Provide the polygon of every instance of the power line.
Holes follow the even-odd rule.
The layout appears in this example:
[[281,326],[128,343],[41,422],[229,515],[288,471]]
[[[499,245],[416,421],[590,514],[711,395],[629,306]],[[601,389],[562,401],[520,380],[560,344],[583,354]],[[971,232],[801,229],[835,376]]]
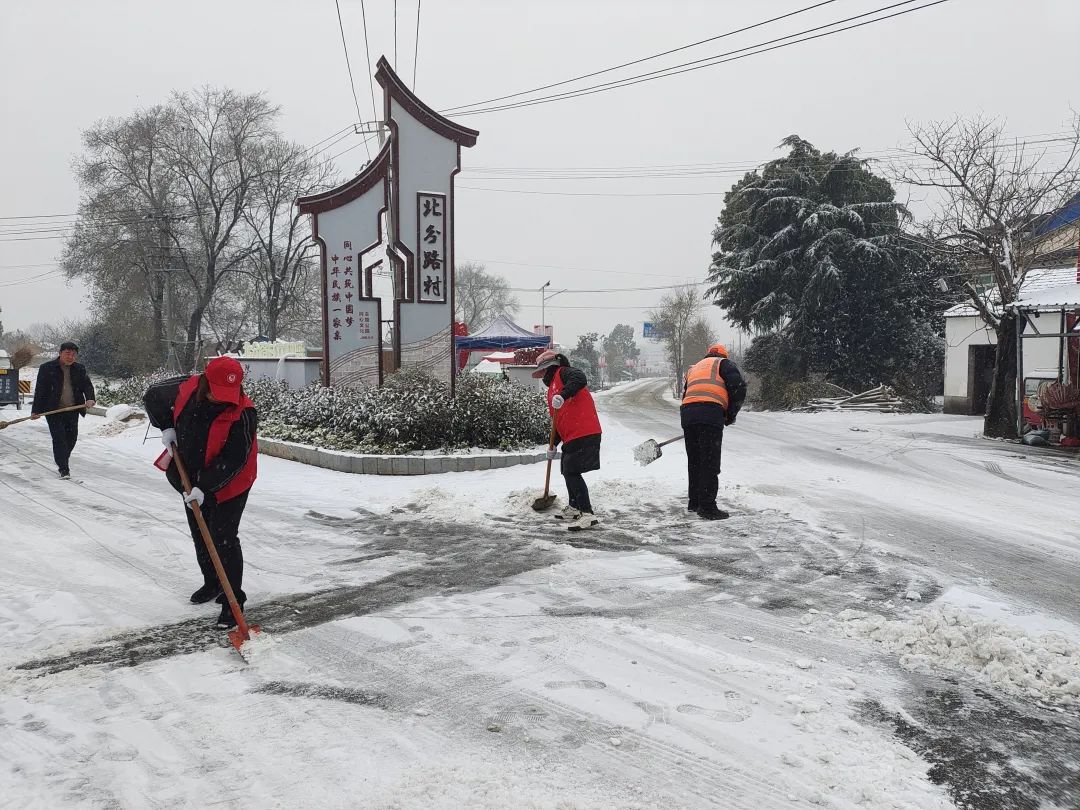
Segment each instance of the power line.
[[[787,158],[781,157],[755,161],[742,160],[679,164],[658,164],[572,167],[544,166],[524,167],[474,166],[469,170],[510,171],[560,171],[564,170],[601,171],[696,168],[703,167],[741,167],[750,164],[757,166],[779,158],[790,163],[812,162],[818,159],[813,157],[795,158]],[[1002,145],[1011,148],[1063,141],[1070,142],[1075,139],[1071,133],[1063,131],[1010,136],[1002,136],[1014,142]],[[911,154],[910,148],[899,146],[868,150],[858,149],[852,151],[852,157],[859,158],[871,155]]]
[[[783,161],[786,166],[816,163],[820,158],[790,158],[783,155],[755,161],[748,160],[679,164],[657,164],[580,167],[475,167],[465,170],[466,174],[491,172],[485,180],[515,179],[521,180],[558,179],[562,180],[609,179],[651,179],[655,177],[665,178],[669,169],[671,177],[682,177],[681,170],[687,170],[689,178],[695,176],[694,171],[724,173],[726,167],[732,167],[731,172],[752,171],[774,161]],[[142,221],[138,218],[156,213],[150,208],[117,208],[102,214],[86,215],[79,212],[0,216],[0,236],[5,228],[26,228],[49,225],[47,222],[29,222],[25,220],[46,220],[65,219],[71,222],[59,223],[56,229],[60,230],[78,221],[91,220],[106,223],[126,224]],[[1073,141],[1074,137],[1065,137],[1065,132],[1045,132],[1026,135],[1004,136],[1012,142],[1000,146],[1003,151],[1022,149],[1032,146]],[[852,157],[857,160],[911,156],[911,149],[903,147],[886,147],[873,150],[853,150]],[[319,141],[314,148],[328,141],[333,141],[317,151],[325,151],[355,133],[352,124]],[[509,175],[510,172],[528,173],[534,172],[537,176]],[[1047,151],[1046,154],[1069,153],[1068,149]],[[193,212],[182,208],[178,213],[190,216]],[[574,172],[588,172],[592,174],[581,176]],[[665,174],[650,174],[651,169]],[[329,159],[338,157],[346,152],[340,152]],[[624,171],[625,175],[607,174]],[[517,191],[492,189],[492,191]]]
[[421,0],[417,0],[417,10],[416,31],[414,49],[414,69],[412,89],[415,92],[417,77],[417,66],[419,39],[421,10]]
[[662,278],[672,278],[669,274],[649,272],[573,267],[568,266],[544,264],[532,262],[521,262],[476,258],[459,260],[458,264],[462,264],[468,261],[484,264],[504,265],[561,270],[576,272],[596,273],[618,275],[635,275]]
[[[811,166],[824,162],[827,152],[818,156],[799,158],[780,156],[754,161],[735,161],[711,163],[597,167],[470,167],[462,173],[479,179],[492,180],[512,179],[519,180],[568,180],[680,178],[708,177],[741,174],[759,169],[772,162],[781,162],[787,167]],[[914,154],[909,148],[892,147],[874,151],[852,150],[850,158],[861,163],[910,157]],[[1058,137],[1039,140],[1018,142],[1002,152],[1043,144],[1072,142],[1075,137]],[[1045,150],[1041,155],[1068,154],[1073,150],[1067,148]],[[862,171],[862,166],[849,169],[833,169],[833,171]],[[837,159],[844,159],[848,155],[838,154]]]
[[[848,26],[787,42],[782,41],[806,34],[913,2],[916,0],[904,0],[898,3],[848,18],[736,50],[646,73],[550,96],[498,106],[467,110],[453,114],[452,117],[461,117],[545,104],[585,96],[678,75],[761,54],[844,32],[929,8],[942,4],[951,0],[936,0],[925,5]],[[767,47],[763,47],[775,42],[783,43]]]
[[28,284],[37,283],[44,281],[52,280],[64,275],[63,271],[58,270],[29,277],[23,279],[11,280],[0,282],[0,288],[3,288]]
[[[352,70],[341,16],[339,0],[334,0],[342,43],[347,66],[350,86],[358,119],[362,120],[363,117],[361,113]],[[370,149],[368,153],[370,159]]]
[[61,239],[66,237],[62,235],[58,235],[54,236],[32,237],[21,237],[10,239],[6,239],[0,238],[0,242],[32,241],[47,239]]
[[324,150],[329,147],[318,148],[324,143],[345,133],[347,135],[353,131],[355,123],[350,123],[349,125],[324,138],[305,150],[314,154]]
[[323,147],[312,152],[311,157],[315,157],[328,150],[355,134],[351,126],[349,131],[339,135]]
[[377,136],[375,135],[369,135],[361,144],[357,144],[342,151],[328,158],[328,160],[333,160],[357,148],[361,145],[365,145]]
[[501,189],[467,186],[456,186],[457,189],[477,190],[482,192],[552,196],[603,197],[687,197],[710,196],[724,196],[728,191],[706,192],[628,192],[622,193],[610,192],[566,192],[540,191],[520,189]]
[[[503,105],[478,109],[466,109],[453,115],[469,115],[527,106],[586,95],[635,84],[706,67],[735,59],[723,59],[737,54],[744,54],[741,58],[755,54],[746,52],[816,31],[833,27],[849,21],[872,15],[899,6],[910,4],[917,0],[902,0],[900,2],[857,15],[722,53],[652,71],[560,93]],[[784,47],[806,40],[797,40],[778,47]],[[844,29],[839,29],[828,33],[838,33]],[[774,48],[754,52],[763,53]]]
[[527,90],[468,104],[457,105],[440,112],[447,114],[455,111],[501,101],[568,84],[583,79],[590,78],[649,61],[760,27],[830,4],[836,0],[824,0],[824,1],[792,12],[682,46],[603,69]]
[[379,117],[378,115],[373,82],[373,73],[371,67],[371,61],[368,34],[368,28],[366,22],[366,12],[364,0],[361,0],[362,20],[363,24],[365,48],[365,53],[367,64],[367,69],[371,94],[373,114],[373,121],[378,121]]
[[[666,290],[675,289],[687,286],[701,286],[709,282],[688,281],[680,283],[654,286],[630,287],[614,287],[590,289],[579,289],[569,288],[558,291],[576,294],[594,294],[628,292]],[[512,292],[535,293],[538,289],[534,287],[525,288],[507,287],[505,289]],[[499,287],[487,287],[477,286],[476,289],[503,289]]]
[[[546,306],[546,310],[647,310],[655,308],[658,303],[654,301],[648,304],[644,304],[639,306],[631,305],[626,306],[614,305],[581,306],[569,305],[561,305],[557,306],[548,304]],[[541,304],[519,303],[520,307],[537,309],[541,308]]]

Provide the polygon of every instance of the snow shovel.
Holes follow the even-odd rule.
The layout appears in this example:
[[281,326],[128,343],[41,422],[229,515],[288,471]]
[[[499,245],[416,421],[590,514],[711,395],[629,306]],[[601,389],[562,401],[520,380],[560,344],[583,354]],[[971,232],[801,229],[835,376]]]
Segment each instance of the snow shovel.
[[662,447],[673,442],[683,439],[683,435],[678,436],[658,443],[656,440],[650,439],[634,448],[634,460],[642,466],[648,465],[662,456]]
[[[252,635],[259,635],[262,629],[257,625],[248,625],[229,582],[221,562],[199,504],[193,501],[189,504],[193,512],[222,589],[226,597],[237,626],[228,632],[228,638],[236,650],[244,657],[243,644],[250,640]],[[185,494],[189,494],[192,488],[187,472],[180,458],[176,445],[172,444],[170,448],[172,452],[172,460],[176,464]]]
[[[52,415],[64,412],[82,409],[86,407],[85,403],[77,405],[69,406],[56,409],[40,414],[41,417]],[[12,425],[32,419],[33,415],[19,418],[9,421],[0,420],[0,430]]]
[[[545,511],[553,505],[557,497],[555,494],[549,494],[550,481],[552,464],[553,459],[548,458],[547,463],[544,491],[543,496],[534,500],[532,507],[536,511]],[[554,449],[556,432],[554,420],[553,418],[550,434],[548,449],[550,450]]]

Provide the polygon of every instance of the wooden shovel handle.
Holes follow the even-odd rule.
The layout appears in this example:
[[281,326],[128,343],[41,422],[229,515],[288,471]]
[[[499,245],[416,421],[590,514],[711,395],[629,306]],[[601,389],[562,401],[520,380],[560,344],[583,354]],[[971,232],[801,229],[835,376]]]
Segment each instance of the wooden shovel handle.
[[[545,479],[544,493],[543,497],[547,497],[549,493],[551,471],[553,459],[548,458]],[[552,417],[552,422],[549,439],[548,449],[550,450],[554,449],[555,443],[556,429],[554,419]]]
[[[83,403],[78,405],[68,406],[37,414],[38,417],[45,417],[56,414],[85,408],[87,404]],[[0,423],[4,428],[15,424],[33,419],[36,414],[31,415]]]
[[47,416],[69,411],[78,410],[88,407],[85,401],[84,403],[55,409],[50,411],[41,413],[40,416]]
[[[221,586],[237,624],[241,637],[245,640],[250,638],[249,628],[229,582],[200,507],[198,503],[193,501],[190,505],[209,555]],[[172,452],[172,460],[176,465],[185,494],[190,494],[192,487],[186,470],[181,460],[176,444],[169,445]]]

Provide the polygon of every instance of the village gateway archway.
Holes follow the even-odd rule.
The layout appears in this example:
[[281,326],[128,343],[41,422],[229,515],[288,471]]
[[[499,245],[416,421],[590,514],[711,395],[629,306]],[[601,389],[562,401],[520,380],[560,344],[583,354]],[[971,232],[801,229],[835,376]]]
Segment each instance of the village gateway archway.
[[[376,122],[382,148],[355,178],[333,189],[296,200],[300,213],[312,215],[313,235],[321,251],[323,346],[322,380],[325,386],[377,386],[395,368],[419,368],[453,386],[456,366],[453,347],[455,176],[460,170],[461,148],[475,145],[479,132],[461,126],[436,113],[409,90],[384,57],[379,60],[375,77],[383,91],[384,122]],[[390,295],[377,295],[372,271],[384,258],[393,284]],[[391,326],[384,336],[383,322]]]

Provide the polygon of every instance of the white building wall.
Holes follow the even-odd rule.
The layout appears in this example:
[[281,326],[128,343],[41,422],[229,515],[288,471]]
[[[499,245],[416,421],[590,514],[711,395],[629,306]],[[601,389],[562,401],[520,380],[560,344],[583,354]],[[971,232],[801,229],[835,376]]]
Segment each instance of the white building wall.
[[[970,413],[969,347],[996,344],[996,335],[978,316],[954,316],[945,318],[945,335],[947,343],[944,376],[945,412]],[[1024,350],[1024,376],[1056,376],[1059,356],[1059,340],[1051,338],[1025,338],[1023,342]],[[1057,332],[1056,323],[1044,316],[1039,326],[1044,331]]]
[[969,395],[969,346],[992,345],[996,342],[994,333],[982,321],[979,316],[958,316],[945,318],[945,336],[947,345],[945,360],[944,385],[944,396],[947,404],[955,397],[966,401]]

